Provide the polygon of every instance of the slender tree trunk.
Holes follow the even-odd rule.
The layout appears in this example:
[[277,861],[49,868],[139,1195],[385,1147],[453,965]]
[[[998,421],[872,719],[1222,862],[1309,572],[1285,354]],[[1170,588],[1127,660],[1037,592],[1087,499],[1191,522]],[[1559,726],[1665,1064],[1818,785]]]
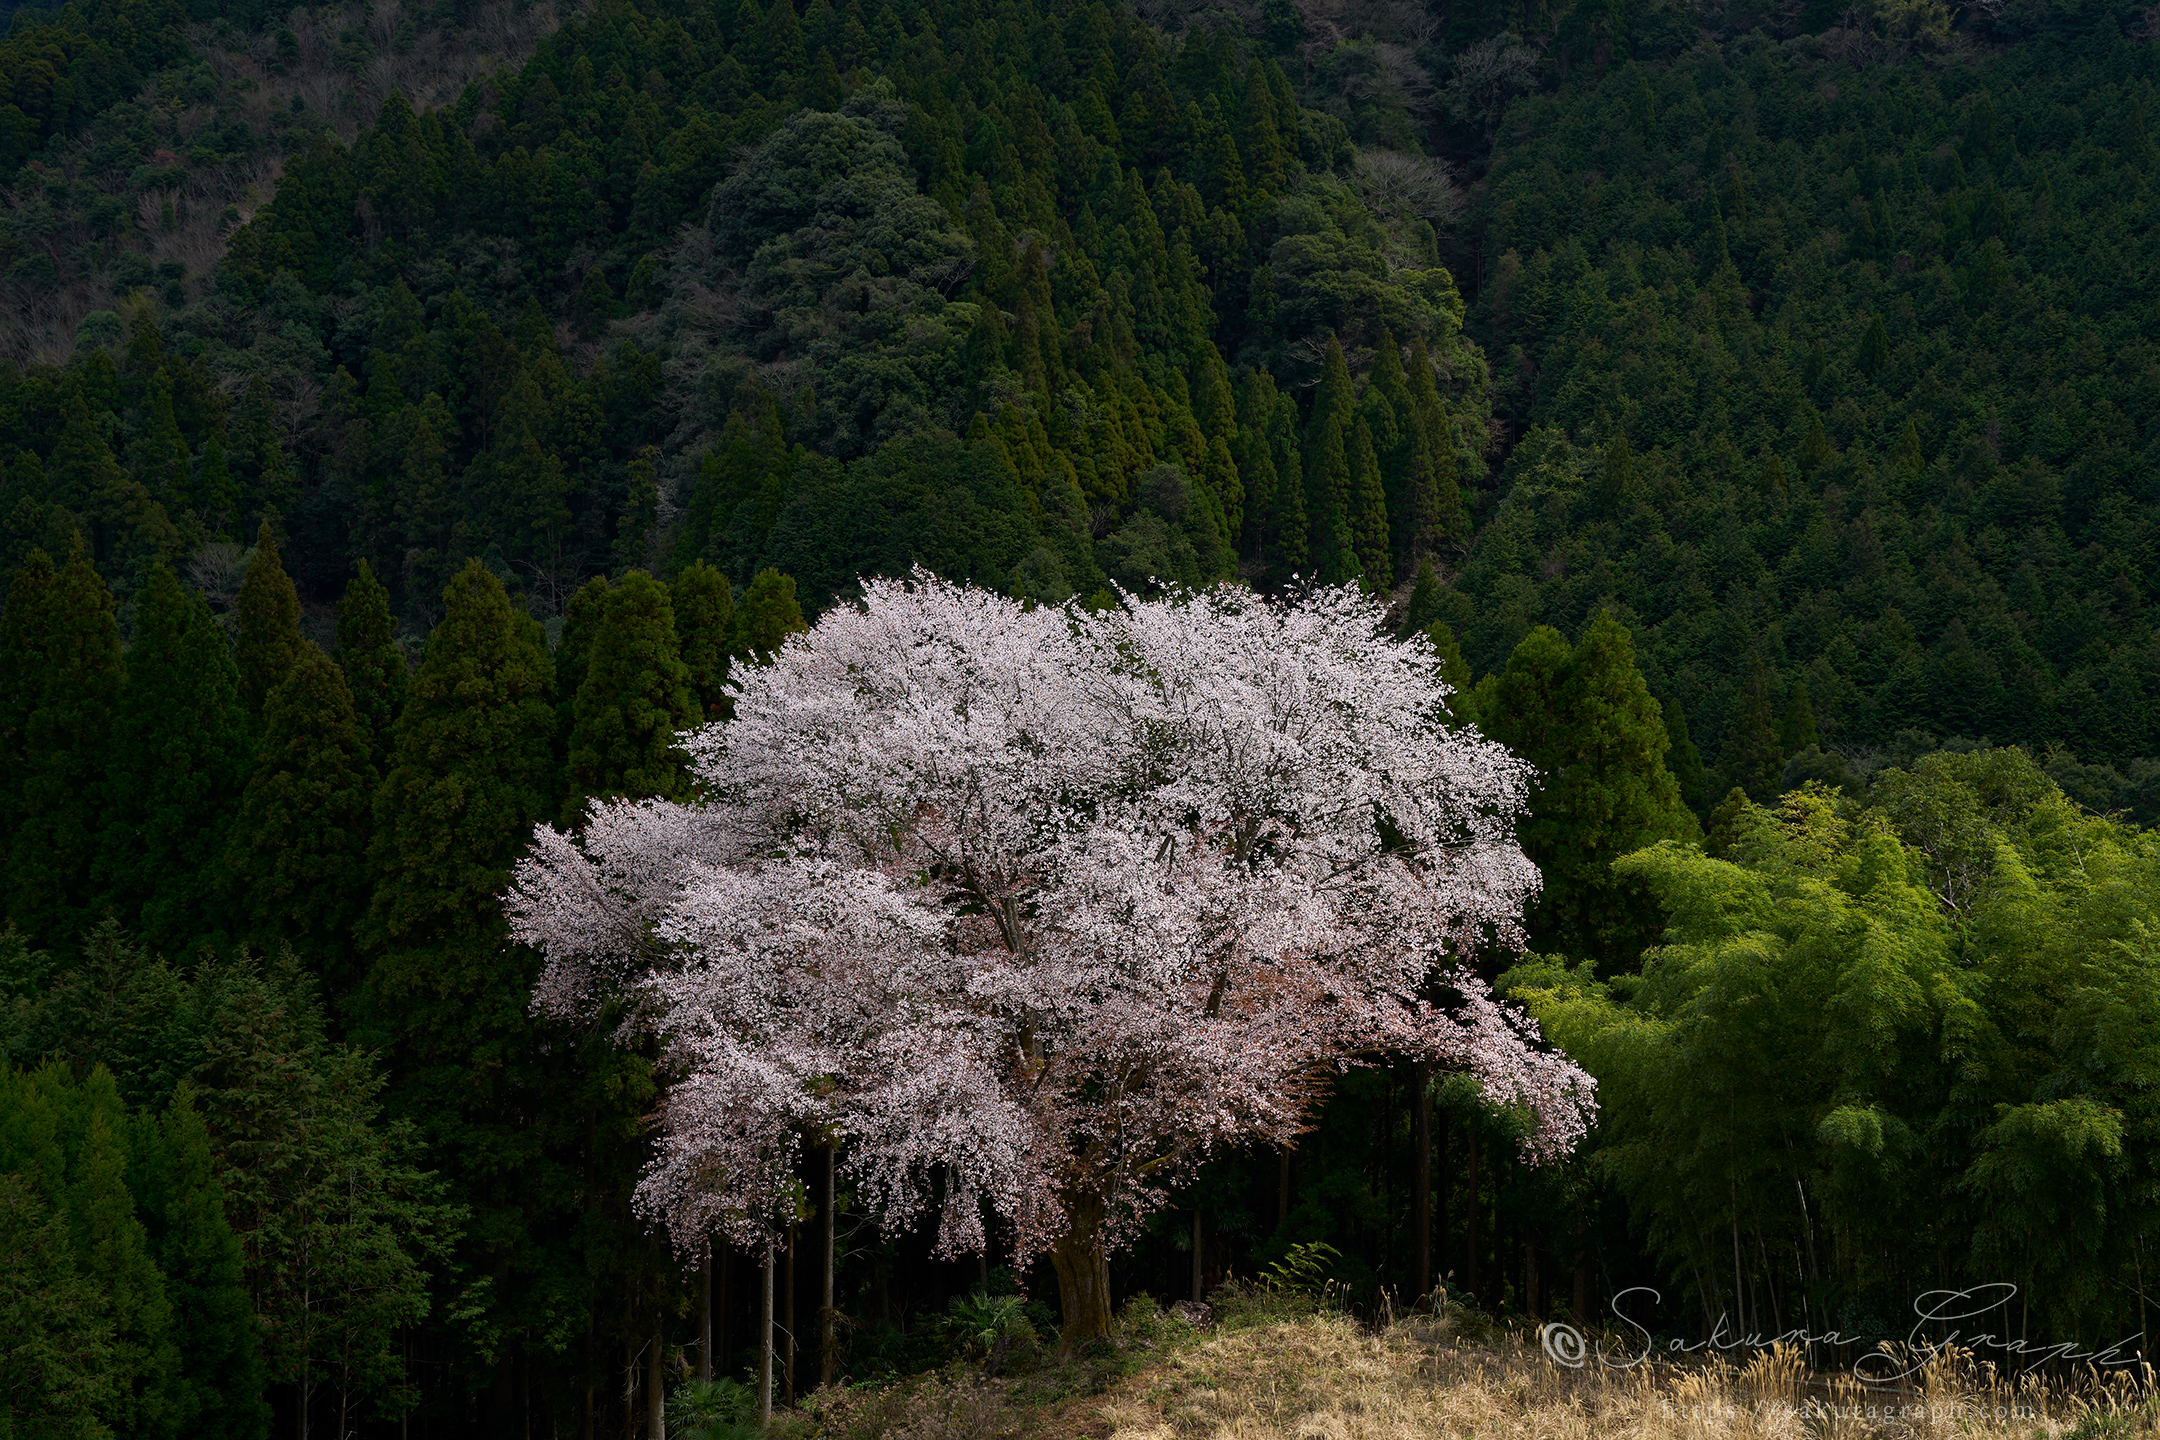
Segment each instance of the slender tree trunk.
[[1524,1264],[1523,1303],[1525,1312],[1534,1323],[1542,1318],[1542,1311],[1538,1248],[1538,1232],[1526,1228],[1522,1233],[1523,1259]]
[[838,1356],[836,1346],[835,1272],[836,1196],[836,1146],[829,1142],[825,1148],[821,1222],[820,1384],[826,1386],[833,1384],[838,1377]]
[[1451,1113],[1445,1109],[1437,1109],[1434,1116],[1434,1149],[1439,1179],[1433,1191],[1433,1228],[1436,1236],[1435,1265],[1443,1285],[1451,1274],[1449,1260],[1452,1247],[1451,1208],[1451,1186],[1448,1179],[1453,1175],[1451,1147]]
[[1196,1203],[1192,1216],[1192,1300],[1196,1303],[1204,1301],[1204,1262],[1202,1213]]
[[651,1351],[647,1369],[647,1433],[650,1440],[665,1440],[666,1429],[664,1412],[665,1390],[665,1345],[660,1310],[655,1306],[651,1337]]
[[637,1367],[631,1327],[635,1317],[627,1314],[623,1348],[622,1432],[627,1440],[636,1435],[636,1411]]
[[797,1230],[792,1224],[788,1233],[787,1251],[784,1258],[781,1330],[782,1334],[782,1391],[784,1403],[791,1405],[795,1402],[795,1368],[797,1351],[795,1324]]
[[764,1252],[761,1281],[759,1372],[759,1416],[761,1428],[769,1428],[772,1413],[774,1369],[774,1243],[768,1239]]
[[581,1431],[581,1440],[596,1440],[597,1413],[596,1379],[598,1367],[596,1333],[597,1319],[594,1307],[589,1298],[587,1310],[587,1325],[584,1348],[584,1385]]
[[1062,1318],[1061,1350],[1069,1356],[1095,1340],[1109,1338],[1112,1330],[1111,1297],[1106,1255],[1102,1241],[1103,1206],[1098,1198],[1091,1196],[1067,1204],[1068,1229],[1053,1245],[1051,1257],[1059,1285]]
[[1432,1176],[1432,1107],[1429,1092],[1430,1064],[1420,1063],[1415,1070],[1417,1093],[1415,1103],[1415,1170],[1413,1220],[1415,1231],[1414,1260],[1417,1298],[1421,1299],[1430,1292],[1432,1280],[1431,1220]]
[[1590,1274],[1586,1227],[1583,1216],[1578,1212],[1572,1301],[1573,1321],[1579,1327],[1587,1328],[1589,1324],[1589,1292]]
[[729,1321],[728,1298],[728,1284],[732,1260],[732,1248],[724,1247],[720,1249],[715,1306],[715,1380],[723,1377],[728,1360],[728,1325]]
[[702,1303],[700,1328],[698,1380],[709,1384],[714,1378],[713,1332],[713,1277],[714,1259],[709,1245],[701,1266]]
[[1472,1297],[1482,1298],[1480,1287],[1480,1225],[1479,1164],[1477,1137],[1473,1127],[1466,1137],[1466,1174],[1467,1188],[1465,1284]]
[[1290,1206],[1292,1151],[1286,1147],[1279,1152],[1278,1187],[1278,1206],[1277,1223],[1278,1229],[1286,1225],[1288,1212]]

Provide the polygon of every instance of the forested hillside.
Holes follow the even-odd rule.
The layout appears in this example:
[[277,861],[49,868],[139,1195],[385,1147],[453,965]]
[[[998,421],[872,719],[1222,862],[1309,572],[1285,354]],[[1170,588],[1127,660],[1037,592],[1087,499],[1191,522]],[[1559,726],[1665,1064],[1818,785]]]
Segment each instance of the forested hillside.
[[[1360,584],[1458,689],[1441,724],[1472,722],[1541,770],[1521,842],[1545,876],[1523,956],[1476,956],[1605,1087],[1605,1122],[1566,1167],[1515,1164],[1521,1117],[1408,1062],[1344,1074],[1297,1147],[1218,1158],[1111,1268],[1116,1293],[1183,1294],[1321,1242],[1360,1303],[1442,1279],[1493,1312],[1581,1314],[1632,1282],[1667,1287],[1658,1325],[1707,1332],[1720,1310],[1895,1334],[1913,1291],[1977,1277],[2046,1291],[2016,1323],[2034,1334],[2140,1331],[2154,1149],[2144,1097],[2160,771],[2160,305],[2152,17],[2108,3],[1622,6],[1063,0],[601,0],[583,7],[82,0],[14,12],[0,54],[0,858],[6,874],[0,1196],[10,1293],[52,1344],[0,1350],[0,1405],[60,1395],[77,1434],[261,1434],[268,1425],[634,1435],[684,1363],[755,1364],[756,1263],[740,1252],[687,1275],[629,1202],[651,1148],[657,1049],[532,1009],[539,957],[510,943],[501,899],[538,823],[579,828],[597,800],[696,797],[675,735],[732,716],[735,681],[872,576],[924,568],[1035,603],[1104,608],[1175,586]],[[802,1231],[777,1280],[795,1392],[970,1354],[982,1312],[1048,1331],[1048,1274],[944,1259],[803,1174]],[[820,1340],[814,1233],[838,1207],[838,1330]]]

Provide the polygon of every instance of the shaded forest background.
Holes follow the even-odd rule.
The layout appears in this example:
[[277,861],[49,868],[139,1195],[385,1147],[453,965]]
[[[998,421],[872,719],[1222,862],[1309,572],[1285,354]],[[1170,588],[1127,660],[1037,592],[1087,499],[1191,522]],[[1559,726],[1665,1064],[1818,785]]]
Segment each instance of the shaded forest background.
[[[682,793],[670,732],[727,714],[726,679],[871,574],[922,566],[1042,602],[1113,603],[1116,586],[1362,582],[1448,655],[1458,709],[1548,772],[1524,840],[1549,877],[1513,987],[1607,1086],[1609,1122],[1589,1156],[1557,1177],[1512,1164],[1509,1117],[1404,1065],[1348,1076],[1296,1155],[1227,1158],[1115,1273],[1127,1291],[1203,1286],[1323,1240],[1360,1296],[1451,1283],[1495,1311],[1582,1311],[1637,1280],[1673,1290],[1660,1324],[1706,1330],[1722,1310],[1896,1332],[1911,1290],[1960,1277],[2017,1278],[2039,1297],[2021,1326],[2142,1332],[2147,1198],[2151,823],[2160,812],[2160,552],[2153,15],[2109,3],[1593,5],[914,3],[276,6],[83,0],[16,11],[0,49],[0,582],[0,823],[5,825],[9,1235],[73,1237],[22,1283],[63,1343],[3,1363],[69,1393],[86,1432],[250,1433],[269,1424],[634,1427],[703,1319],[703,1289],[630,1214],[651,1059],[530,1018],[531,957],[505,951],[495,899],[529,830],[605,795]],[[946,1299],[1024,1278],[940,1261],[846,1212],[841,1269],[847,1375],[929,1364],[952,1346]],[[715,1276],[724,1374],[748,1353],[749,1284],[741,1256]],[[1806,982],[1754,967],[1771,932]],[[1740,1062],[1781,1036],[1779,1077]]]

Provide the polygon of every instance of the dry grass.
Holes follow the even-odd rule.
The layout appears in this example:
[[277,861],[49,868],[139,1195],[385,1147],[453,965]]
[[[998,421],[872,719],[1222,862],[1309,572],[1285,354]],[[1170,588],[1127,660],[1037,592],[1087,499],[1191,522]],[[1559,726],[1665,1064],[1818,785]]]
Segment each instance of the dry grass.
[[778,1426],[778,1434],[853,1440],[1050,1440],[1544,1440],[2102,1440],[2159,1434],[2150,1371],[2035,1379],[2007,1376],[1958,1352],[1920,1358],[1904,1385],[1870,1389],[1848,1376],[1810,1373],[1791,1349],[1758,1354],[1740,1363],[1567,1369],[1518,1335],[1465,1340],[1447,1322],[1419,1316],[1375,1330],[1338,1311],[1261,1301],[1230,1306],[1222,1329],[1166,1344],[1163,1326],[1121,1337],[1095,1384],[1044,1386],[1050,1376],[989,1381],[957,1371],[874,1389],[825,1393]]
[[1093,1402],[1100,1433],[1110,1440],[1502,1440],[1865,1440],[1892,1436],[1928,1440],[2156,1434],[2144,1381],[2016,1383],[1956,1355],[1926,1364],[1905,1389],[1869,1389],[1850,1379],[1811,1376],[1791,1351],[1759,1354],[1745,1365],[1569,1370],[1520,1344],[1467,1346],[1413,1320],[1375,1332],[1340,1314],[1321,1315],[1211,1336]]

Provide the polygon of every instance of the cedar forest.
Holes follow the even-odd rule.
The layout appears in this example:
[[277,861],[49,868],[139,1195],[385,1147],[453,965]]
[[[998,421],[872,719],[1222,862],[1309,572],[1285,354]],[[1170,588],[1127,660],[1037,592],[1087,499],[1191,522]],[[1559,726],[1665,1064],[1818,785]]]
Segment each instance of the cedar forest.
[[[654,1434],[677,1377],[757,1375],[763,1265],[778,1288],[780,1399],[945,1364],[981,1325],[1086,1340],[1064,1261],[958,1152],[908,1160],[940,1225],[918,1223],[845,1140],[786,1139],[761,1226],[640,1187],[686,1162],[662,1125],[677,1058],[624,992],[563,999],[582,921],[547,919],[545,894],[636,815],[676,815],[828,741],[774,720],[812,665],[911,594],[995,596],[1008,631],[1137,646],[1169,614],[1228,629],[1326,616],[1446,681],[1401,754],[1510,752],[1532,766],[1514,832],[1543,886],[1419,984],[1491,1041],[1476,1064],[1350,1039],[1299,1059],[1293,1107],[1183,1157],[1106,1253],[1104,1299],[1198,1297],[1234,1276],[1316,1265],[1359,1307],[1448,1294],[1491,1315],[1595,1321],[1630,1286],[1659,1335],[1834,1328],[1863,1345],[1907,1332],[1912,1297],[1937,1285],[2016,1284],[2000,1324],[2034,1338],[2148,1346],[2143,1253],[2160,1235],[2160,737],[2160,12],[2113,0],[1136,0],[351,0],[72,0],[13,10],[0,57],[0,871],[0,1432],[32,1436]],[[1572,1148],[1545,1143],[1562,1057],[1596,1082],[1595,1120]]]

